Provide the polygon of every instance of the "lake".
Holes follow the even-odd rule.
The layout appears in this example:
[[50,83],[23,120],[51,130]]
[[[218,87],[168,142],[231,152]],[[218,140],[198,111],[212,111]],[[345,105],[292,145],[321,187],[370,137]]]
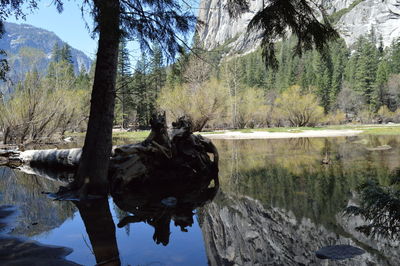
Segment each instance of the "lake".
[[[55,192],[62,183],[7,168],[0,168],[0,205],[12,205],[17,207],[17,214],[9,234],[35,240],[43,244],[67,247],[74,250],[65,259],[84,265],[96,265],[96,258],[107,252],[119,257],[122,265],[327,265],[400,265],[399,241],[378,236],[370,238],[354,229],[365,222],[359,217],[342,216],[344,207],[357,203],[356,187],[365,180],[372,178],[384,185],[388,184],[390,175],[400,167],[400,136],[360,136],[354,137],[253,140],[214,140],[220,155],[219,190],[212,189],[177,197],[165,197],[156,201],[134,195],[130,198],[112,198],[85,207],[68,202],[50,200],[43,192]],[[348,244],[364,249],[366,253],[349,260],[339,261],[329,261],[317,259],[314,252],[326,245]]]

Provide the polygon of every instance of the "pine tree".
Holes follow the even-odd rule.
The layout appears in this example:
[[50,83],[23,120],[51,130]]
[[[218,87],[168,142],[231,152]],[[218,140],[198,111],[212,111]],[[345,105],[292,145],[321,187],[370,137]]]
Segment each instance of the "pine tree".
[[332,74],[332,62],[330,57],[328,57],[324,59],[320,56],[319,55],[319,60],[317,61],[316,70],[317,75],[316,76],[316,80],[317,94],[319,97],[321,106],[325,109],[324,110],[325,114],[327,114],[330,108],[331,101],[330,97],[331,97],[332,90],[331,92]]
[[60,48],[59,54],[60,60],[65,61],[71,64],[72,66],[73,62],[71,47],[69,44],[65,43],[61,49]]
[[332,68],[333,66],[332,73],[331,98],[331,102],[336,102],[336,100],[337,96],[342,88],[343,84],[345,68],[348,58],[348,50],[344,41],[338,41],[334,43],[333,44],[330,52],[332,59]]
[[162,54],[161,49],[157,44],[153,48],[153,52],[151,57],[149,61],[149,81],[148,85],[149,103],[149,109],[150,115],[155,112],[156,106],[156,101],[160,93],[161,89],[165,84],[166,80],[166,73]]
[[151,115],[150,107],[149,103],[150,99],[149,94],[147,90],[148,86],[148,82],[147,75],[149,71],[149,64],[147,56],[143,52],[140,58],[137,63],[133,74],[132,81],[132,91],[135,97],[135,101],[134,103],[136,111],[136,121],[140,128],[146,128],[149,126],[149,122]]
[[393,41],[389,49],[389,55],[390,73],[392,73],[396,74],[400,73],[400,38],[396,39],[398,40]]
[[116,122],[121,124],[122,128],[126,128],[128,126],[129,108],[132,107],[131,100],[132,96],[131,89],[131,67],[130,63],[129,52],[127,48],[127,42],[125,38],[122,38],[120,42],[119,48],[119,52],[117,70],[116,90],[117,94],[117,98],[115,110],[115,118]]
[[58,42],[56,42],[53,47],[52,51],[52,55],[51,57],[53,62],[57,62],[61,61],[61,50],[59,45]]
[[388,95],[387,87],[387,83],[389,75],[389,65],[387,61],[386,60],[382,60],[379,64],[377,70],[376,75],[374,95],[375,110],[378,110],[382,105],[386,105],[387,107],[393,111],[397,108],[395,104],[392,105],[390,101],[390,97]]
[[377,67],[379,63],[378,51],[375,45],[375,43],[365,37],[361,37],[357,43],[357,52],[359,55],[357,62],[357,68],[355,74],[355,89],[363,94],[366,100],[366,103],[370,105],[374,105],[373,100],[374,89]]

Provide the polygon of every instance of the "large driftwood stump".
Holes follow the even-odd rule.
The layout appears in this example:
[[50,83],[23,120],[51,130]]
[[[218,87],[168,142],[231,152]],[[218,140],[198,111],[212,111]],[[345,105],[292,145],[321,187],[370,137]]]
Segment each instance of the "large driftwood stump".
[[[172,128],[168,133],[165,115],[153,115],[151,122],[152,131],[144,142],[113,147],[109,172],[109,177],[112,191],[121,191],[127,189],[131,189],[144,184],[155,185],[168,184],[171,180],[185,182],[200,175],[205,176],[215,174],[218,170],[218,153],[216,148],[210,140],[199,135],[193,135],[191,120],[183,116],[174,123]],[[0,150],[0,165],[4,165],[18,168],[23,171],[41,175],[52,172],[44,169],[57,169],[56,173],[63,173],[62,177],[56,176],[57,180],[73,174],[78,167],[81,156],[81,148],[73,149],[31,150],[26,151],[6,150]]]

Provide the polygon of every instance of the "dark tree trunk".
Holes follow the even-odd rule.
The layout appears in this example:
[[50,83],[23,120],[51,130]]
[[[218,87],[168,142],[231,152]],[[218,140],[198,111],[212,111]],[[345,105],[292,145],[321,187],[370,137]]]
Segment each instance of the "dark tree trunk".
[[92,194],[105,195],[108,191],[107,175],[109,167],[109,159],[111,154],[112,144],[112,130],[114,114],[115,96],[115,89],[118,55],[118,51],[120,36],[119,22],[120,10],[120,4],[118,0],[95,0],[94,4],[98,11],[98,15],[97,19],[99,34],[98,49],[93,88],[91,98],[91,105],[88,126],[82,156],[77,174],[78,178],[77,186]]

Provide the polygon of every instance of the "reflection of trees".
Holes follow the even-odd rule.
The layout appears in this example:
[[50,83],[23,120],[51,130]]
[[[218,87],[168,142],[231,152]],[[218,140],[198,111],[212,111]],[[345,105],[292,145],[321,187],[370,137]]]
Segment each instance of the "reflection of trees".
[[0,190],[1,196],[0,200],[2,204],[12,205],[18,207],[20,213],[13,233],[19,235],[34,236],[50,230],[59,226],[67,219],[73,216],[75,209],[73,205],[69,202],[59,202],[50,200],[41,192],[51,191],[55,191],[64,183],[57,181],[53,181],[33,175],[29,175],[7,168],[0,168]]
[[[129,214],[120,220],[117,227],[129,226],[130,223],[134,223],[145,222],[154,228],[153,240],[158,244],[168,245],[170,234],[170,222],[174,221],[175,226],[179,226],[183,232],[187,232],[189,227],[194,223],[193,217],[195,209],[202,206],[213,199],[219,188],[218,176],[210,179],[199,176],[199,178],[203,178],[204,182],[200,182],[195,188],[191,185],[185,189],[185,184],[175,184],[177,189],[160,191],[155,193],[148,193],[145,191],[134,193],[119,194],[113,195],[114,201],[119,208]],[[209,187],[211,181],[214,182],[213,186]]]
[[356,227],[357,230],[369,236],[373,237],[380,236],[387,237],[398,240],[400,236],[400,182],[400,172],[398,169],[392,177],[392,181],[391,184],[387,186],[383,186],[375,179],[368,179],[360,185],[358,189],[359,193],[359,206],[352,205],[346,208],[345,214],[349,215],[360,216],[365,220],[365,224]]
[[293,139],[288,139],[289,145],[293,147],[295,147],[295,149],[300,149],[304,151],[305,152],[307,152],[313,149],[313,142],[309,140],[311,139],[309,138],[291,138]]
[[[342,138],[309,138],[301,141],[295,140],[276,140],[216,141],[221,157],[220,165],[221,181],[224,191],[246,195],[259,200],[263,203],[293,211],[297,217],[308,217],[329,227],[334,219],[335,215],[345,207],[351,191],[368,175],[373,175],[382,181],[387,180],[390,167],[386,162],[394,159],[399,160],[400,154],[394,152],[394,150],[374,152],[368,151],[365,147],[373,140],[366,137],[367,143],[359,143],[365,138]],[[321,164],[321,160],[326,156],[330,159],[330,164]],[[380,138],[373,143],[384,143],[386,139]],[[398,146],[397,142],[391,139],[392,148]]]
[[[184,231],[193,224],[194,210],[213,198],[219,187],[217,171],[205,169],[205,173],[192,172],[189,177],[188,172],[167,173],[174,174],[174,179],[168,179],[166,175],[150,178],[129,189],[113,192],[112,195],[117,206],[116,211],[117,215],[120,220],[119,226],[122,227],[130,223],[145,222],[155,228],[154,240],[165,245],[169,244],[170,226],[171,220]],[[16,188],[23,183],[23,191],[17,190],[3,198],[3,203],[20,206],[19,202],[14,199],[20,197],[26,199],[27,195],[33,195],[27,201],[31,215],[40,216],[51,221],[51,217],[46,216],[49,210],[48,205],[55,204],[62,206],[72,206],[68,201],[50,201],[46,196],[42,195],[42,191],[55,191],[60,185],[66,185],[62,182],[69,173],[61,170],[44,168],[40,169],[32,168],[27,169],[41,176],[29,176],[20,172],[14,172],[8,168],[2,169],[3,177],[0,183],[4,188],[9,185],[6,181],[15,182],[11,185]],[[109,210],[108,201],[102,200],[74,201],[83,220],[98,263],[110,261],[111,264],[120,264],[115,237],[115,227]],[[40,203],[38,207],[45,207],[46,210],[40,208],[36,209],[36,199]],[[163,186],[157,185],[156,178],[162,182]],[[30,216],[22,213],[21,217],[25,219]],[[60,210],[53,210],[51,214],[57,214]],[[22,232],[22,234],[29,235],[31,228],[28,232]],[[24,187],[26,181],[28,189]],[[63,210],[64,215],[69,213]],[[18,175],[13,178],[11,174]],[[32,180],[36,185],[31,184]]]

